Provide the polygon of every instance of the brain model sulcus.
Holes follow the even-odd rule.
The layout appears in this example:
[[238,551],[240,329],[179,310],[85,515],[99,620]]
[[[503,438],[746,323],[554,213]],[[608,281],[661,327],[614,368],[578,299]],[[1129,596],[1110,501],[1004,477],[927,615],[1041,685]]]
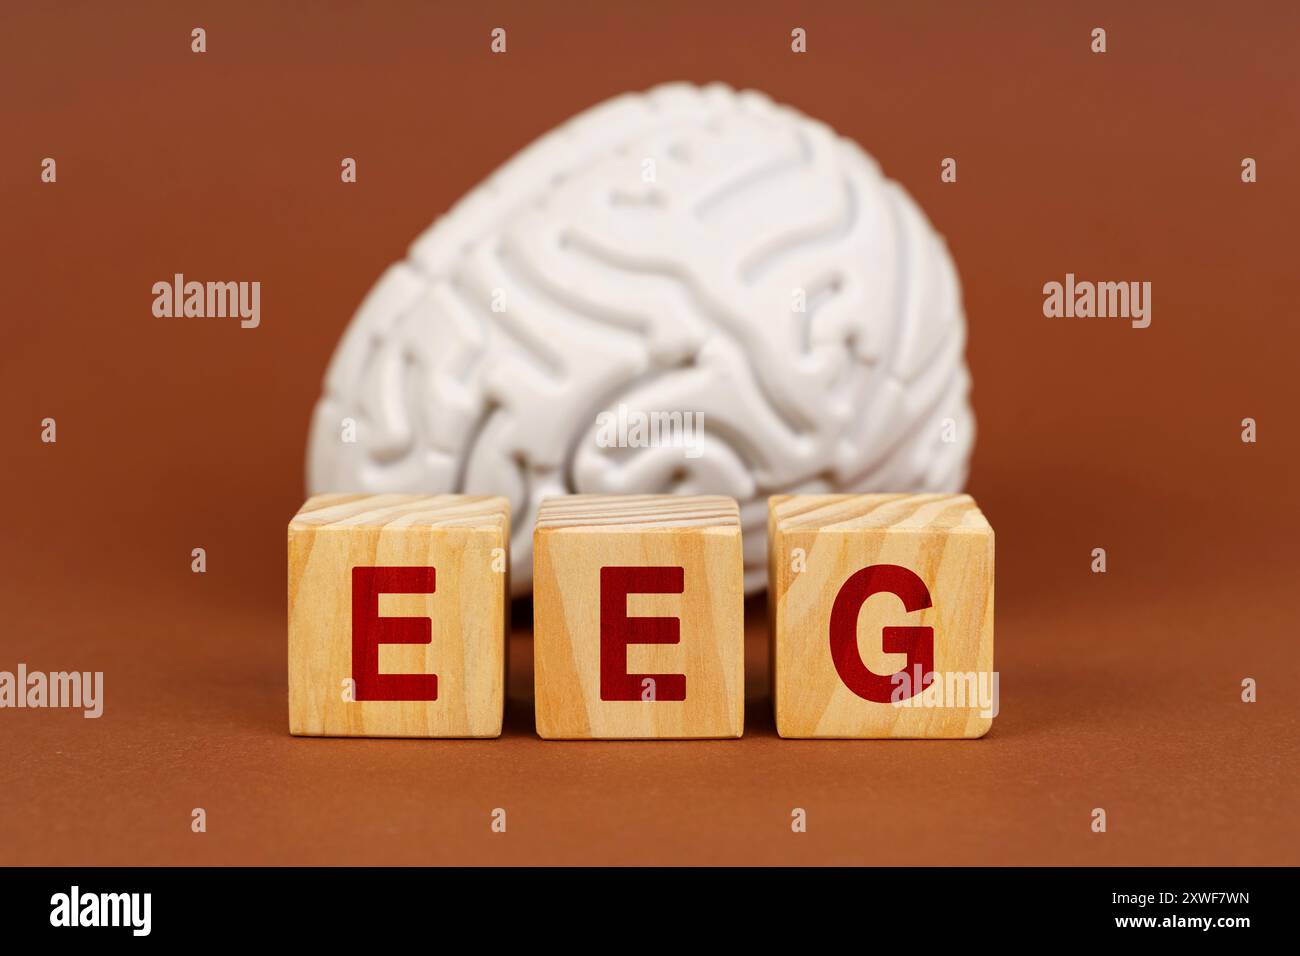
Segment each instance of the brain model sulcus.
[[530,591],[532,523],[542,498],[567,493],[721,493],[741,502],[747,591],[764,587],[766,496],[789,492],[956,490],[963,484],[974,436],[959,285],[945,245],[901,187],[883,177],[870,156],[823,124],[756,93],[676,84],[610,100],[577,116],[519,153],[416,240],[406,259],[390,267],[359,308],[332,359],[311,427],[308,466],[309,491],[492,493],[507,496],[513,509],[512,584],[516,594]]

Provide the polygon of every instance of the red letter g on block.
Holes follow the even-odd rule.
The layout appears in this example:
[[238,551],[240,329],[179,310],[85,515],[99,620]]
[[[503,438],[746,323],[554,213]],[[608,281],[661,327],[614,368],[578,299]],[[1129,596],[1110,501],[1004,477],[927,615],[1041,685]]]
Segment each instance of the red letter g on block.
[[648,677],[655,682],[654,700],[685,701],[685,674],[627,674],[627,645],[631,643],[652,644],[678,644],[680,639],[680,621],[676,618],[627,617],[626,597],[630,593],[680,594],[684,592],[684,569],[680,567],[602,567],[600,586],[600,699],[604,701],[633,701],[642,699],[641,682]]
[[353,567],[352,572],[352,665],[356,701],[433,701],[437,699],[437,676],[432,674],[379,674],[379,645],[384,644],[430,644],[432,639],[431,620],[421,617],[378,617],[378,596],[383,593],[420,594],[435,594],[435,569],[431,567]]
[[[900,598],[907,612],[914,612],[932,607],[931,598],[925,583],[912,570],[896,565],[874,565],[855,572],[842,586],[833,605],[829,627],[831,655],[837,672],[847,687],[861,698],[878,703],[889,703],[894,689],[892,675],[882,676],[869,670],[858,653],[857,624],[860,609],[867,599],[878,593],[891,593]],[[882,634],[882,650],[887,653],[907,653],[905,669],[910,672],[919,664],[923,686],[915,686],[909,697],[919,693],[932,682],[934,661],[933,628],[926,626],[883,627]]]

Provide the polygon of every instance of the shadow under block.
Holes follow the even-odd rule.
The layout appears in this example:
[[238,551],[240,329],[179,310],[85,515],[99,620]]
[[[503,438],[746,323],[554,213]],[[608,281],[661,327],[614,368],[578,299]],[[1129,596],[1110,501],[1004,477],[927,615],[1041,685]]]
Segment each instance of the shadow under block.
[[973,738],[986,734],[996,713],[996,679],[993,663],[994,533],[969,495],[911,494],[907,495],[782,495],[769,500],[769,618],[771,622],[774,702],[778,733],[785,738]]
[[288,624],[290,732],[299,735],[390,737],[495,737],[501,734],[504,709],[510,521],[508,501],[502,497],[328,494],[311,497],[288,525]]
[[574,495],[543,500],[534,531],[534,638],[536,725],[539,736],[550,739],[714,738],[740,737],[743,730],[743,563],[740,520],[736,501],[727,497]]

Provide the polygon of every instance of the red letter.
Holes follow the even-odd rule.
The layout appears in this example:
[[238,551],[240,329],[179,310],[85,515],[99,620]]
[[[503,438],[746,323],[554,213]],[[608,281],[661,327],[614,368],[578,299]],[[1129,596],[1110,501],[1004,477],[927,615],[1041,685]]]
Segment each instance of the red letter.
[[[899,597],[908,613],[932,607],[930,595],[923,581],[912,570],[896,565],[872,565],[853,574],[840,589],[833,605],[829,628],[831,653],[836,670],[847,687],[861,698],[880,703],[890,703],[894,685],[891,676],[881,676],[868,669],[858,653],[857,624],[860,609],[867,599],[878,593],[891,593]],[[887,653],[907,653],[905,669],[910,671],[919,664],[923,686],[915,687],[909,697],[921,692],[933,682],[933,628],[927,626],[883,627],[882,650]]]
[[648,677],[655,682],[654,700],[685,701],[685,674],[660,674],[644,675],[627,673],[627,645],[631,643],[652,644],[677,644],[680,639],[680,621],[676,618],[627,617],[626,597],[630,593],[682,594],[684,590],[684,569],[680,567],[601,567],[600,698],[605,701],[633,701],[642,699],[641,682]]
[[435,569],[431,567],[353,567],[352,572],[352,661],[356,701],[432,701],[437,699],[437,676],[432,674],[379,674],[379,645],[384,644],[430,644],[432,639],[431,621],[425,617],[378,617],[378,600],[381,593],[426,594],[435,593]]

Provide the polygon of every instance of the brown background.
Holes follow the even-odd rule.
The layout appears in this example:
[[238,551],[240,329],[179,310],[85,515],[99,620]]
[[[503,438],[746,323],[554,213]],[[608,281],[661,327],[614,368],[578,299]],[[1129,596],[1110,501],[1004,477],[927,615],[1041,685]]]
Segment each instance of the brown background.
[[[9,4],[0,12],[0,250],[3,273],[0,668],[105,670],[106,713],[98,722],[67,711],[0,711],[0,863],[1298,863],[1295,542],[1299,533],[1295,306],[1300,18],[1293,4],[1115,4],[547,3],[463,5]],[[777,740],[766,696],[761,604],[752,606],[747,736],[738,742],[545,743],[532,735],[528,630],[517,632],[506,737],[489,743],[290,739],[286,730],[284,526],[301,501],[307,421],[331,350],[362,295],[424,226],[513,152],[571,114],[611,95],[673,78],[760,88],[856,137],[918,200],[950,244],[964,282],[979,433],[970,486],[998,531],[997,653],[1004,707],[990,736],[977,742],[802,742]],[[263,282],[262,327],[151,317],[151,284],[172,275]],[[1041,286],[1070,270],[1084,278],[1152,281],[1153,324],[1043,318]],[[358,157],[360,183],[339,184],[340,157]],[[488,31],[508,27],[509,53],[489,55]],[[959,183],[939,183],[941,157],[958,158]],[[1089,30],[1108,28],[1109,53],[1089,53]],[[809,54],[789,53],[789,30],[808,29]],[[1089,573],[1091,548],[1108,549],[1110,573]],[[491,808],[508,808],[509,833],[489,833]],[[1259,420],[1258,445],[1238,440],[1243,416]],[[1241,157],[1259,160],[1259,183],[1240,183]],[[38,182],[44,156],[58,159],[58,184]],[[209,53],[189,52],[194,25],[208,29]],[[39,442],[42,417],[58,419],[57,445]],[[1244,676],[1259,680],[1258,704],[1238,700]],[[1109,811],[1109,833],[1089,832],[1093,807]],[[189,572],[194,546],[208,549],[208,574]],[[207,808],[208,833],[190,833],[192,807]],[[809,832],[789,832],[794,806],[808,809]]]

